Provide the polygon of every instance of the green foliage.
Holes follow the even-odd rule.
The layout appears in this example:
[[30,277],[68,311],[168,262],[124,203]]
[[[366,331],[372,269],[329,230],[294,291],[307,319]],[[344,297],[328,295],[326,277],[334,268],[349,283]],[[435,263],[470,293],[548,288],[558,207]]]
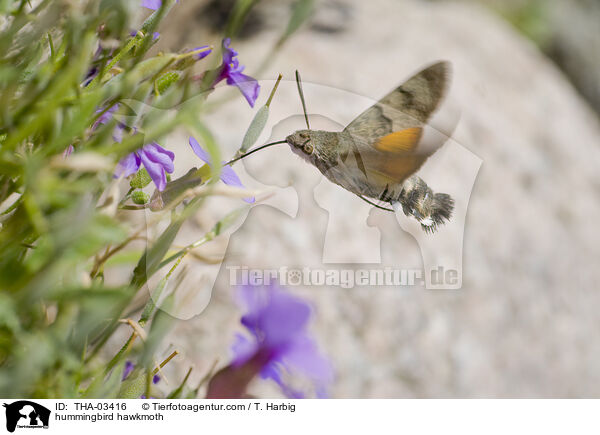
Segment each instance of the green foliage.
[[[167,0],[141,24],[134,21],[139,9],[136,2],[48,0],[37,2],[0,0],[0,157],[0,383],[0,397],[137,397],[148,390],[163,339],[175,320],[164,312],[173,301],[173,294],[165,296],[160,306],[154,305],[169,279],[163,266],[172,265],[197,244],[175,253],[171,246],[184,221],[202,208],[209,192],[184,204],[182,194],[192,187],[218,180],[218,168],[192,168],[186,176],[168,182],[166,189],[151,196],[140,189],[151,187],[149,174],[143,168],[130,179],[130,192],[119,192],[119,181],[113,178],[114,168],[123,157],[151,142],[160,140],[180,126],[202,141],[213,161],[221,161],[219,146],[198,115],[212,90],[211,82],[192,80],[190,53],[161,53],[149,57],[154,33],[176,0]],[[138,237],[133,223],[122,215],[144,206],[170,216],[170,224],[143,253],[124,249]],[[132,301],[154,273],[164,274],[138,319],[130,324],[143,329],[144,341],[131,325],[132,335],[118,352],[105,346],[120,325],[119,320],[128,315]],[[105,283],[106,268],[115,263],[132,265],[130,281],[117,285]],[[227,29],[234,35],[256,1],[240,1]],[[254,143],[266,123],[267,109],[260,109],[244,144]],[[207,243],[241,215],[237,210],[224,216],[200,243]],[[127,358],[136,359],[139,368],[123,384],[120,377]],[[125,127],[122,141],[113,139],[118,116],[135,121]],[[189,397],[190,391],[185,385],[187,377],[170,393],[172,397]],[[116,104],[120,104],[114,118],[99,124],[99,118]]]

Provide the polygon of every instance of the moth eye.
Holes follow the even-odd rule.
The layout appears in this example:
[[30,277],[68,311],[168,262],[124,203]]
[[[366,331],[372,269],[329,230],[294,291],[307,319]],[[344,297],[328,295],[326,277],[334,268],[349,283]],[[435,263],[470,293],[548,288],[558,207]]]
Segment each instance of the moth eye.
[[310,143],[306,143],[303,147],[304,152],[309,155],[313,153],[314,149],[312,145]]

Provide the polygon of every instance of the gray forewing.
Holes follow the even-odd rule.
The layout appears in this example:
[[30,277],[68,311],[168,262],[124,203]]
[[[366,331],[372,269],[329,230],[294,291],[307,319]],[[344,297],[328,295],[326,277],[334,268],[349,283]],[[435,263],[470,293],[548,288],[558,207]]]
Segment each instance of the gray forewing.
[[435,111],[445,94],[450,70],[449,62],[439,62],[423,70],[389,93],[378,102],[363,112],[343,130],[349,133],[361,137],[368,142],[372,143],[382,136],[407,128],[423,126]]

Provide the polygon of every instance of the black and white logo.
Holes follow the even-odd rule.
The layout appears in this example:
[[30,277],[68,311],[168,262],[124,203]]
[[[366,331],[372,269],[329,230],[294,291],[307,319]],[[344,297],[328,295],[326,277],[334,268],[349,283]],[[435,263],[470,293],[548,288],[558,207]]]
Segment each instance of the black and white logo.
[[6,429],[10,432],[14,432],[16,428],[22,429],[23,428],[29,429],[42,428],[47,429],[49,424],[50,415],[51,411],[43,406],[31,401],[23,400],[8,404],[4,403],[3,405],[6,409]]

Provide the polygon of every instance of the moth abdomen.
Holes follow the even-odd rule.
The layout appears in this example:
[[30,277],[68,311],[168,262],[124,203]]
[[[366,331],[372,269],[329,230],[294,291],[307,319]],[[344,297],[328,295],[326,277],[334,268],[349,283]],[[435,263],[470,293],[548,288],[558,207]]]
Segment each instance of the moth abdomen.
[[402,189],[399,195],[392,205],[397,209],[397,204],[401,205],[405,215],[414,217],[421,225],[423,230],[430,233],[436,231],[437,227],[450,219],[454,206],[454,201],[450,195],[443,193],[434,193],[424,180],[416,176],[412,176],[403,183]]

